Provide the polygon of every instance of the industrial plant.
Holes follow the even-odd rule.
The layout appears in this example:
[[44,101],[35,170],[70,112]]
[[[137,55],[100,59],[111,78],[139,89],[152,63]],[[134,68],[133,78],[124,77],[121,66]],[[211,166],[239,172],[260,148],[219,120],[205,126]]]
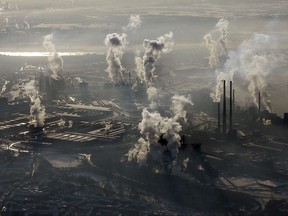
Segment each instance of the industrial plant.
[[[96,3],[91,0],[36,3],[14,1],[1,3],[0,50],[0,176],[0,215],[6,216],[19,215],[230,215],[288,215],[288,138],[287,67],[288,57],[286,44],[288,36],[282,25],[288,22],[277,5],[268,3],[261,6],[262,10],[252,10],[257,4],[248,3],[238,7],[218,8],[208,0],[205,4],[181,2],[181,7],[174,3],[175,11],[170,11],[171,6],[164,7],[162,3],[121,3],[113,1],[118,10],[107,3]],[[258,25],[242,26],[250,20],[267,26],[262,29]],[[242,7],[252,14],[248,17],[243,17]],[[267,12],[277,15],[276,19],[268,17]]]

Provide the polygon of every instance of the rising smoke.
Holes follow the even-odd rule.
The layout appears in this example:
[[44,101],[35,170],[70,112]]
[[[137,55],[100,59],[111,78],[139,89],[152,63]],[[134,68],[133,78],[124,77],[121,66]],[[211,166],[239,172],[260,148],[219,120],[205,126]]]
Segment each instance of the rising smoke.
[[8,85],[10,81],[4,80],[4,83],[1,90],[0,96],[1,96],[5,93],[7,89],[7,85]]
[[219,71],[221,70],[216,70],[216,74],[217,78],[216,79],[216,83],[215,90],[210,93],[210,97],[212,98],[213,102],[217,102],[218,103],[220,102],[223,91],[223,80],[232,80],[231,77],[228,76],[228,74],[224,74],[226,73]]
[[[148,165],[149,161],[151,160],[156,163],[162,165],[163,163],[163,157],[164,153],[168,153],[173,161],[176,159],[181,137],[180,137],[179,133],[182,129],[181,125],[172,118],[163,117],[157,112],[150,112],[145,108],[142,113],[142,121],[139,125],[140,134],[144,137],[139,139],[137,144],[128,153],[128,161],[131,161],[135,159],[140,166]],[[162,138],[167,141],[166,145],[161,145],[158,141]]]
[[142,23],[142,21],[140,17],[140,15],[131,15],[129,19],[129,24],[127,26],[123,27],[123,30],[126,31],[131,30],[129,31],[134,31],[140,27]]
[[46,112],[45,111],[45,107],[41,105],[41,102],[39,97],[37,97],[34,101],[31,107],[30,108],[30,121],[33,122],[35,127],[40,127],[44,126]]
[[[264,95],[268,95],[266,90],[267,86],[267,77],[271,72],[276,60],[273,53],[271,52],[273,43],[272,37],[264,34],[254,34],[250,39],[243,42],[239,46],[236,51],[229,51],[227,60],[224,66],[223,71],[219,72],[217,79],[216,90],[214,93],[210,93],[214,101],[219,101],[220,90],[222,89],[221,84],[221,80],[226,79],[228,83],[236,74],[239,79],[235,84],[242,82],[245,83],[244,87],[246,87],[250,95],[252,102],[258,107],[257,96],[259,92]],[[271,110],[270,109],[267,99],[265,97],[263,102],[267,110]]]
[[[142,136],[135,145],[128,153],[128,161],[136,160],[140,166],[145,166],[151,163],[155,163],[162,166],[167,160],[167,154],[168,156],[168,163],[174,166],[177,162],[177,157],[178,149],[180,146],[180,142],[181,138],[179,134],[182,129],[180,122],[187,122],[185,107],[188,103],[192,105],[191,98],[177,95],[172,97],[172,101],[171,110],[173,114],[170,118],[166,117],[162,117],[159,112],[156,111],[150,112],[146,109],[143,110],[142,115],[142,120],[139,126],[140,133]],[[158,90],[155,88],[156,92]]]
[[136,75],[140,82],[141,83],[143,83],[145,80],[145,71],[144,67],[143,60],[139,55],[140,55],[140,52],[137,52],[136,55],[135,59],[136,69]]
[[148,97],[148,101],[150,102],[150,108],[154,110],[158,107],[159,101],[160,97],[159,99],[159,94],[158,89],[152,86],[148,88],[146,92]]
[[171,110],[174,115],[174,120],[177,121],[182,121],[187,122],[186,113],[187,115],[186,109],[185,111],[185,106],[189,104],[192,105],[193,105],[190,98],[188,97],[176,95],[172,97],[172,101]]
[[210,68],[215,68],[219,66],[220,58],[227,55],[227,51],[226,44],[228,39],[229,33],[229,23],[228,21],[224,19],[220,19],[216,25],[215,25],[214,29],[204,36],[205,44],[205,45],[209,51],[209,64]]
[[112,33],[107,35],[104,41],[105,45],[109,47],[106,58],[108,65],[107,71],[112,82],[115,84],[123,83],[125,81],[123,72],[123,68],[121,63],[122,55],[123,57],[125,47],[127,43],[126,36],[128,35],[124,34],[120,35],[116,33]]
[[41,103],[36,86],[36,84],[35,80],[31,80],[24,86],[24,90],[23,95],[30,98],[31,102],[30,113],[30,120],[34,125],[36,127],[41,127],[44,125],[46,112],[45,113],[45,108]]
[[[146,87],[149,88],[154,82],[157,76],[155,65],[156,61],[161,57],[161,54],[163,54],[171,52],[174,44],[173,37],[173,33],[171,32],[169,33],[159,37],[155,40],[151,40],[147,39],[144,40],[143,45],[145,49],[144,55],[142,60],[138,55],[135,60],[137,68],[137,75],[141,82],[145,82],[146,83]],[[140,65],[142,64],[143,66]]]
[[61,56],[59,55],[53,42],[53,36],[52,34],[44,36],[43,45],[47,52],[49,53],[48,58],[48,67],[51,71],[52,72],[52,76],[51,77],[55,79],[59,79],[62,77],[63,65],[63,60]]
[[38,96],[38,92],[36,86],[36,81],[34,80],[33,80],[29,81],[29,82],[25,84],[23,94],[24,97],[29,97],[31,101],[32,102],[36,101],[35,100]]

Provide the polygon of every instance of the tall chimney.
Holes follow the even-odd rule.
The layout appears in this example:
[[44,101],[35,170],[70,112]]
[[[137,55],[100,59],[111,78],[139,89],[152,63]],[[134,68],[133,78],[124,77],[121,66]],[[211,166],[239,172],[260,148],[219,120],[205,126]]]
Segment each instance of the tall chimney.
[[217,103],[218,107],[218,132],[220,132],[221,124],[221,112],[220,101]]
[[258,98],[258,113],[260,116],[261,110],[261,94],[259,91]]
[[226,82],[227,81],[223,80],[223,134],[225,137],[226,133]]
[[235,89],[233,89],[233,112],[235,112]]
[[182,138],[182,145],[186,145],[185,135],[183,133]]
[[231,80],[230,82],[230,100],[229,115],[230,113],[229,118],[229,129],[231,132],[232,128],[232,113],[233,109],[232,111],[233,107],[232,109],[233,103],[233,84]]

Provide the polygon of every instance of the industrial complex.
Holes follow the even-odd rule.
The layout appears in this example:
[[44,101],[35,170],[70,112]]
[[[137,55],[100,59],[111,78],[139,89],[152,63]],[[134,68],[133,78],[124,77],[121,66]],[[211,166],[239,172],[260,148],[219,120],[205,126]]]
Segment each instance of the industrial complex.
[[[68,21],[54,26],[54,16],[49,19],[51,23],[42,21],[40,13],[32,13],[31,17],[23,17],[27,9],[19,10],[18,5],[5,1],[0,7],[5,17],[0,27],[0,43],[5,47],[0,52],[0,106],[0,216],[61,215],[216,215],[252,215],[288,215],[288,109],[282,113],[287,104],[277,91],[287,91],[284,72],[287,67],[287,49],[276,46],[275,39],[283,40],[284,36],[275,30],[274,34],[258,33],[238,35],[230,33],[231,25],[235,24],[231,17],[210,20],[201,13],[198,18],[210,29],[199,27],[201,42],[193,42],[177,33],[187,17],[181,13],[176,16],[167,12],[167,20],[161,14],[162,7],[143,15],[131,14],[128,25],[122,24],[124,15],[117,11],[113,17],[108,17],[107,6],[103,3],[103,17],[96,17],[84,3],[69,2],[56,9],[52,3],[42,12],[60,14],[61,22]],[[160,29],[150,28],[151,16],[163,24]],[[175,24],[173,32],[164,24],[168,21]],[[93,40],[95,35],[101,37],[100,45]],[[196,16],[189,17],[189,22],[196,22]],[[14,52],[8,49],[15,43]],[[111,21],[102,25],[104,18]],[[234,15],[243,23],[243,17]],[[74,17],[78,10],[84,12]],[[86,42],[80,41],[78,33]]]

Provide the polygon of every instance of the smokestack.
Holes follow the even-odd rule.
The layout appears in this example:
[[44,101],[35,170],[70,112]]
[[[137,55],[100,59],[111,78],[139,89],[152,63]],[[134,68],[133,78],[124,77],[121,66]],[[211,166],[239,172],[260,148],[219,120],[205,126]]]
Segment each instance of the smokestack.
[[220,133],[221,123],[221,112],[220,114],[221,111],[220,102],[216,103],[218,104],[218,130]]
[[258,98],[258,113],[260,116],[261,110],[261,94],[259,91]]
[[231,132],[232,128],[232,113],[233,109],[232,111],[233,107],[232,109],[233,103],[233,84],[231,80],[230,82],[230,100],[229,115],[230,113],[229,120],[229,129]]
[[235,112],[235,89],[233,89],[233,112]]
[[223,135],[226,135],[226,82],[227,81],[223,80]]
[[182,146],[185,146],[186,144],[185,135],[182,135]]

